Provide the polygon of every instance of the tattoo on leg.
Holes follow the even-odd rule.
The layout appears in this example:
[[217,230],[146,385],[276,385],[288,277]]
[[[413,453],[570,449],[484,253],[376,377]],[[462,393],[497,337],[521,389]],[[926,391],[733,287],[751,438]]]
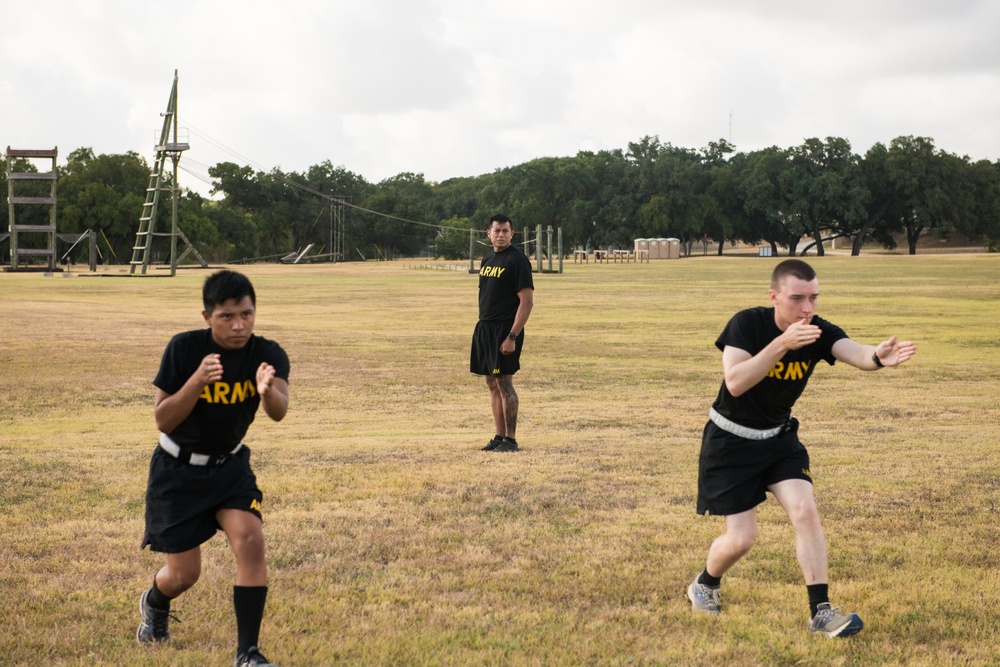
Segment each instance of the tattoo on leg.
[[499,379],[499,383],[504,399],[505,417],[507,436],[511,438],[515,438],[518,412],[518,397],[512,382],[512,376],[508,375],[501,375]]

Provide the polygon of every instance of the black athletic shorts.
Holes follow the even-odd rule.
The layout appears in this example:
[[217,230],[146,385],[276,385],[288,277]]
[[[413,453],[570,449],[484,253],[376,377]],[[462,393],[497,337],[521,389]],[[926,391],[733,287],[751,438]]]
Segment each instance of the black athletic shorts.
[[784,434],[765,440],[750,440],[731,434],[709,421],[704,428],[699,468],[697,510],[699,514],[734,515],[751,509],[765,501],[767,486],[790,479],[801,479],[812,482],[808,452],[799,440],[797,423],[794,419],[791,427]]
[[239,509],[251,512],[261,518],[262,493],[257,487],[255,475],[250,468],[250,449],[244,445],[239,451],[223,464],[218,466],[197,466],[181,462],[157,446],[151,458],[146,498],[145,531],[142,547],[149,545],[152,551],[168,553],[180,553],[196,547],[210,539],[220,527],[215,519],[216,512],[222,509]]
[[500,346],[513,327],[513,320],[505,322],[481,321],[477,323],[473,336],[470,359],[470,373],[487,376],[512,375],[520,369],[519,361],[524,340],[524,330],[520,332],[515,342],[515,351],[508,355],[501,355]]

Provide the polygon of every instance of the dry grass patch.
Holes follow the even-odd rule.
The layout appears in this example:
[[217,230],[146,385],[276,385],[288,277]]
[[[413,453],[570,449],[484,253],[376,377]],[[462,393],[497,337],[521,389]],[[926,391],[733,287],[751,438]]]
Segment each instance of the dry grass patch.
[[[908,367],[865,375],[842,365],[819,368],[798,408],[830,544],[833,598],[862,613],[867,629],[849,641],[820,641],[805,634],[806,601],[788,523],[773,501],[762,507],[760,542],[726,579],[726,613],[718,619],[693,617],[684,595],[722,521],[694,516],[699,435],[722,374],[714,339],[736,309],[765,302],[770,259],[709,257],[638,265],[568,265],[565,275],[540,275],[518,386],[522,451],[510,457],[480,453],[492,430],[485,384],[467,373],[468,345],[476,317],[475,275],[414,269],[414,263],[244,267],[258,288],[258,333],[281,341],[292,358],[292,408],[282,424],[258,419],[248,440],[263,493],[272,587],[262,635],[265,653],[284,665],[706,665],[710,664],[989,665],[1000,662],[994,522],[1000,498],[1000,406],[996,305],[1000,300],[1000,258],[977,256],[818,258],[822,314],[865,343],[893,333],[919,341],[920,353]],[[0,505],[5,527],[0,546],[0,664],[192,665],[228,664],[235,632],[231,609],[232,557],[221,535],[206,544],[203,579],[176,604],[172,645],[144,651],[134,645],[138,595],[162,561],[140,549],[146,468],[154,440],[151,381],[170,335],[201,325],[199,291],[204,272],[185,272],[169,280],[0,275]]]

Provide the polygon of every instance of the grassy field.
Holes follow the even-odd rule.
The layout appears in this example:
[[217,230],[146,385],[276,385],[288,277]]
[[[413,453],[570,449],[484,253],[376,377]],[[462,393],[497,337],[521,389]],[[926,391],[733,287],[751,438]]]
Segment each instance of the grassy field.
[[[476,278],[462,271],[433,270],[418,262],[245,267],[258,292],[257,333],[280,341],[292,359],[291,409],[279,425],[261,416],[247,435],[264,502],[271,591],[262,633],[262,651],[280,665],[989,665],[1000,664],[1000,589],[996,523],[1000,496],[1000,316],[1000,256],[813,257],[821,285],[820,312],[861,342],[874,343],[892,334],[920,343],[911,364],[874,373],[821,365],[797,407],[830,547],[832,598],[865,618],[865,632],[846,641],[815,638],[806,633],[807,603],[788,522],[773,499],[761,506],[759,544],[724,580],[725,613],[717,619],[693,616],[684,593],[723,522],[694,514],[699,436],[722,375],[714,339],[736,309],[766,303],[767,280],[776,258],[702,257],[637,265],[568,265],[563,275],[536,275],[536,298],[517,384],[521,406],[518,454],[481,453],[493,431],[485,383],[468,373],[468,345],[476,317]],[[221,534],[205,545],[203,579],[176,603],[171,644],[146,650],[136,647],[137,601],[163,557],[140,550],[146,471],[155,440],[151,381],[170,335],[200,326],[200,271],[183,271],[174,280],[0,273],[0,665],[229,665],[236,639],[231,600],[233,559]]]

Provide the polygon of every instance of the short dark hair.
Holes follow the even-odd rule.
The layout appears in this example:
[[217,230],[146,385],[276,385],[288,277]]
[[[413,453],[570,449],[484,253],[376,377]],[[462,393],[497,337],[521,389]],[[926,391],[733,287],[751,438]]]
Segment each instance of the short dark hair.
[[510,218],[503,214],[495,214],[490,220],[487,228],[492,230],[493,223],[506,224],[512,224]]
[[203,288],[203,301],[204,309],[207,313],[211,314],[215,307],[230,299],[241,301],[244,297],[249,296],[252,303],[256,307],[255,292],[249,279],[241,273],[229,270],[221,270],[209,276],[205,281]]
[[816,279],[817,275],[814,269],[804,261],[796,259],[788,259],[781,262],[774,268],[771,278],[771,290],[779,291],[782,281],[790,275],[807,282]]

